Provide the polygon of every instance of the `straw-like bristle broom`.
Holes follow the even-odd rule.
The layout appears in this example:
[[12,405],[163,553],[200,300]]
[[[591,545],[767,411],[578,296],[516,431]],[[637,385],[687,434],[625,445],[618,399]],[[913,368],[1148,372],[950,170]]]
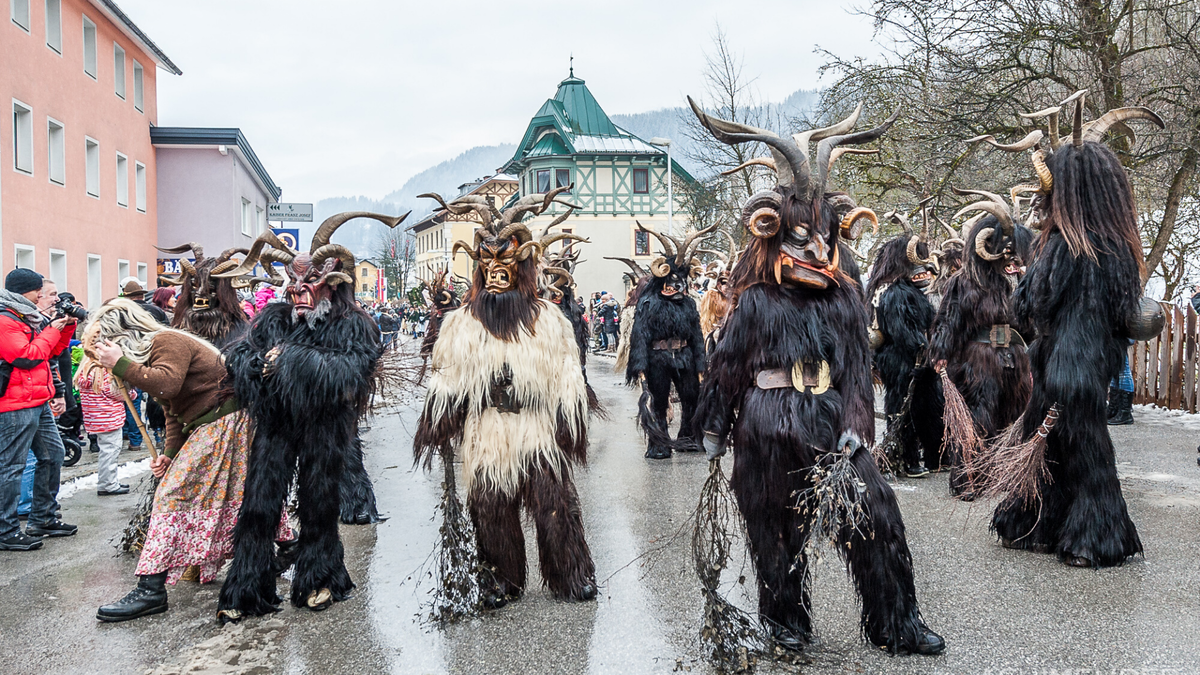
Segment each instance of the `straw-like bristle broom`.
[[[151,474],[148,481],[145,477],[137,486],[140,493],[134,513],[122,534],[117,546],[123,552],[139,552],[143,548],[151,517],[155,494],[161,479]],[[152,460],[158,457],[157,449],[123,383],[116,376],[112,375],[112,384],[119,392],[127,408],[134,419],[145,444],[149,449]]]
[[439,540],[435,552],[437,583],[430,601],[430,609],[427,619],[432,623],[442,626],[481,614],[483,610],[481,586],[481,576],[491,574],[479,561],[475,532],[458,496],[453,461],[453,450],[447,447],[440,454],[444,469],[443,496],[438,508],[442,511],[443,521],[439,531]]
[[1055,403],[1049,408],[1043,421],[1028,440],[1023,440],[1024,415],[1017,419],[1008,429],[995,439],[984,461],[979,463],[983,468],[980,484],[982,497],[987,498],[1004,495],[1029,505],[1040,500],[1042,484],[1051,481],[1045,455],[1048,436],[1054,428],[1060,415],[1059,404]]
[[974,418],[963,397],[943,367],[938,372],[941,380],[944,401],[943,420],[945,431],[942,448],[944,452],[951,447],[957,446],[965,475],[973,487],[983,468],[980,464],[984,459],[984,444],[978,433]]

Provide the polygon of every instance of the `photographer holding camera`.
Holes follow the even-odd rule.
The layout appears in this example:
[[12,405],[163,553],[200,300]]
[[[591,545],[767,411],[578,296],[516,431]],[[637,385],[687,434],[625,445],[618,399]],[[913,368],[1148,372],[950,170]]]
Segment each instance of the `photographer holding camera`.
[[[51,410],[65,410],[64,392],[56,390],[49,361],[69,347],[76,319],[60,310],[57,317],[48,323],[36,305],[43,295],[43,277],[32,270],[17,268],[6,276],[4,290],[0,290],[0,386],[3,395],[0,399],[0,550],[28,551],[42,547],[43,536],[69,536],[76,533],[77,527],[61,522],[56,517],[60,473],[65,450]],[[32,506],[25,533],[21,532],[17,515],[20,481],[26,453],[31,447],[37,459]],[[82,309],[74,304],[66,309],[77,315]]]

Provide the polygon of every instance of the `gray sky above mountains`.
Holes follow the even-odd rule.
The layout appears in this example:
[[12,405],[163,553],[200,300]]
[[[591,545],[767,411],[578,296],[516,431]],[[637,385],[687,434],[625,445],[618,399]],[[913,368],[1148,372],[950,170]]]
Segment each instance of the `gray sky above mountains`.
[[518,141],[528,120],[567,74],[569,56],[574,53],[576,70],[608,113],[633,113],[682,105],[686,94],[702,94],[705,52],[712,49],[711,37],[719,21],[761,100],[778,101],[797,89],[818,87],[819,46],[844,56],[876,54],[869,20],[852,14],[851,3],[823,0],[759,0],[753,3],[709,0],[610,0],[594,3],[504,3],[446,0],[203,0],[117,0],[120,6],[182,70],[180,77],[158,72],[160,126],[237,126],[244,131],[273,178],[284,188],[284,201],[314,202],[328,196],[361,194],[377,198],[400,186],[411,175],[474,146]]

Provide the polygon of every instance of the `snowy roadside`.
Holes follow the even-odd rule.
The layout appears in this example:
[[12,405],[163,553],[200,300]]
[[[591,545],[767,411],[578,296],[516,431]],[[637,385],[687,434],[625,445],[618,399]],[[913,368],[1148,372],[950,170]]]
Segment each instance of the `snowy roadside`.
[[1167,409],[1148,404],[1132,406],[1136,422],[1156,425],[1181,427],[1186,429],[1200,432],[1200,414],[1189,413],[1184,411]]
[[[96,489],[98,482],[98,474],[95,472],[62,482],[58,495],[60,501],[69,498],[81,489]],[[140,474],[149,470],[149,457],[139,460],[125,463],[118,466],[117,472],[118,480],[129,478]]]

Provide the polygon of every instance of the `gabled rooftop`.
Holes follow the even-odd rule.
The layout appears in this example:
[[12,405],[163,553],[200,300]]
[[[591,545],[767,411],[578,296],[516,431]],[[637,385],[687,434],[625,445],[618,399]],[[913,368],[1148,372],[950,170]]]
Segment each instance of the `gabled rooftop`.
[[111,0],[89,0],[91,5],[97,9],[131,40],[140,46],[155,61],[156,65],[175,75],[182,75],[181,71],[145,33]]

